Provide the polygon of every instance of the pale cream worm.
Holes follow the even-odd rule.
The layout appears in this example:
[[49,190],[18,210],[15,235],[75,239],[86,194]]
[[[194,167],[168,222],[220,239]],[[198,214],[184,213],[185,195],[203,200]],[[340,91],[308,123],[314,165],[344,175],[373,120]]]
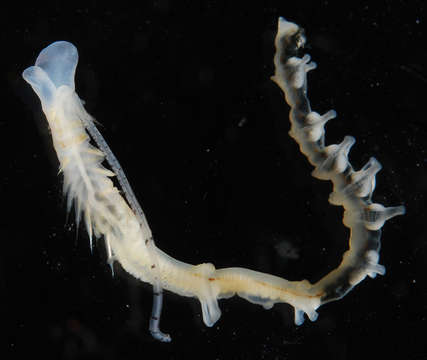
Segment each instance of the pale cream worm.
[[[275,73],[272,78],[282,90],[290,107],[291,135],[298,143],[301,151],[314,167],[312,175],[319,179],[332,181],[334,188],[329,199],[330,203],[345,207],[343,223],[351,230],[349,245],[340,266],[312,285],[308,280],[291,281],[272,275],[242,268],[215,269],[213,264],[190,265],[177,260],[166,254],[155,246],[149,226],[118,162],[98,131],[75,91],[74,75],[78,59],[77,50],[73,45],[64,41],[56,42],[42,50],[34,65],[24,70],[23,77],[33,88],[39,97],[51,130],[53,142],[64,178],[64,191],[68,197],[68,212],[74,200],[78,222],[83,216],[90,239],[103,237],[106,243],[109,262],[118,261],[126,271],[143,281],[153,284],[155,291],[155,298],[150,328],[153,336],[162,341],[170,341],[170,337],[159,330],[162,288],[184,296],[197,297],[201,303],[204,323],[210,327],[222,316],[217,300],[237,295],[268,310],[277,302],[286,302],[295,308],[295,322],[298,326],[304,321],[304,312],[313,322],[317,317],[316,309],[321,305],[342,297],[367,276],[374,277],[385,272],[384,266],[378,265],[381,229],[385,221],[396,215],[405,214],[404,206],[386,208],[370,201],[375,185],[375,176],[382,166],[373,157],[360,171],[355,171],[348,160],[348,152],[355,141],[353,137],[347,135],[341,143],[325,146],[324,124],[336,115],[333,109],[322,116],[312,111],[307,96],[307,72],[316,67],[307,54],[301,58],[297,56],[306,41],[302,29],[297,25],[280,18],[276,38]],[[125,198],[123,198],[109,177],[117,176]],[[101,165],[105,158],[114,172],[106,169]],[[99,148],[90,144],[89,134]]]

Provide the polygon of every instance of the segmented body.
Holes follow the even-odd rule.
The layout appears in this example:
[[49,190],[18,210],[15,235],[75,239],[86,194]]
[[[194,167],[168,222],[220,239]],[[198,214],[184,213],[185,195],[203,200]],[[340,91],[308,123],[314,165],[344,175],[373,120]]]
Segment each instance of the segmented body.
[[[221,314],[217,300],[237,295],[251,302],[269,308],[278,302],[287,302],[295,308],[295,324],[302,324],[305,312],[312,321],[317,318],[316,309],[324,303],[341,298],[367,276],[374,277],[377,273],[384,274],[384,267],[378,264],[381,228],[387,219],[404,213],[404,207],[385,208],[381,205],[372,203],[371,198],[375,185],[375,175],[382,166],[373,157],[360,171],[355,171],[348,160],[348,152],[355,141],[353,137],[345,137],[342,143],[325,146],[324,124],[336,115],[333,110],[322,116],[312,111],[307,96],[307,72],[315,68],[308,55],[300,59],[296,53],[303,47],[305,40],[300,27],[281,18],[276,38],[275,74],[272,78],[283,91],[290,107],[291,135],[300,146],[301,151],[314,167],[313,176],[320,179],[333,181],[334,189],[329,200],[332,204],[343,206],[345,210],[343,223],[351,229],[350,245],[339,267],[313,285],[307,281],[289,281],[276,276],[242,268],[217,269],[211,264],[190,265],[174,259],[157,248],[152,240],[152,234],[140,207],[117,161],[93,123],[74,90],[74,74],[77,63],[77,51],[72,44],[65,42],[54,43],[41,52],[34,66],[25,70],[23,75],[41,99],[43,109],[52,131],[53,142],[64,177],[64,191],[68,197],[68,211],[74,199],[77,221],[83,215],[90,238],[94,235],[105,239],[110,263],[116,259],[126,271],[145,282],[153,284],[156,294],[160,295],[162,287],[184,296],[194,296],[201,301],[204,324],[211,326],[218,320]],[[109,178],[116,174],[125,196],[125,200]],[[163,341],[169,341],[166,335],[161,333],[158,328],[150,329],[155,337]],[[157,320],[161,309],[161,299],[152,311],[157,314],[153,319]],[[101,165],[105,157],[114,170],[115,174]],[[90,144],[87,129],[101,150]]]

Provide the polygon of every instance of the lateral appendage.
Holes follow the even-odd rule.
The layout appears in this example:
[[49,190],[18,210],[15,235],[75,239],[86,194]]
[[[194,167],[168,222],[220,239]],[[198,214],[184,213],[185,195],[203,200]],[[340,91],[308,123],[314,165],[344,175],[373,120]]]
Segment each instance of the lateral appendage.
[[384,275],[385,267],[378,264],[381,232],[381,228],[386,220],[405,213],[405,206],[399,206],[386,208],[380,204],[373,203],[371,199],[375,186],[375,175],[382,167],[374,157],[360,170],[355,172],[348,159],[349,150],[356,140],[352,137],[347,135],[340,144],[325,145],[325,123],[337,116],[333,109],[322,115],[312,111],[307,94],[307,72],[316,68],[316,64],[310,61],[310,56],[306,54],[301,58],[296,56],[304,46],[306,40],[303,30],[297,25],[279,17],[278,30],[275,42],[276,52],[274,57],[275,73],[272,79],[282,90],[290,107],[291,130],[289,134],[299,144],[300,150],[315,168],[312,173],[315,178],[333,181],[333,191],[330,195],[329,203],[344,206],[343,224],[351,230],[349,250],[345,252],[340,266],[312,286],[310,292],[321,294],[320,305],[341,298],[368,275],[373,278],[378,274]]

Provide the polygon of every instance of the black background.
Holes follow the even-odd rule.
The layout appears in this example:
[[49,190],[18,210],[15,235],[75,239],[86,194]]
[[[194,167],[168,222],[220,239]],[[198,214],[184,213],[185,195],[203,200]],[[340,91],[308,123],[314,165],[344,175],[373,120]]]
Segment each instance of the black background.
[[[0,303],[4,313],[2,359],[36,357],[47,359],[295,359],[316,358],[341,359],[379,358],[426,359],[425,330],[427,323],[426,289],[427,231],[426,203],[427,173],[425,98],[427,90],[426,12],[422,1],[359,1],[340,6],[328,1],[294,1],[239,3],[232,1],[182,1],[160,0],[131,5],[122,1],[111,7],[93,1],[79,7],[36,3],[3,12],[2,36],[3,114],[0,118],[1,152],[2,243],[0,259]],[[339,143],[346,134],[357,138],[349,158],[358,169],[373,155],[384,165],[378,176],[374,200],[387,206],[406,204],[407,214],[385,224],[380,261],[387,269],[386,276],[365,280],[344,299],[319,308],[319,320],[295,327],[291,306],[281,303],[268,312],[239,298],[219,301],[224,315],[212,329],[204,326],[198,301],[165,293],[162,327],[174,340],[168,345],[154,341],[147,330],[152,298],[151,287],[132,278],[115,264],[116,277],[112,278],[101,241],[91,255],[85,230],[77,231],[71,215],[67,223],[58,165],[38,99],[21,77],[22,70],[33,64],[40,50],[56,40],[69,40],[77,46],[80,56],[75,87],[123,167],[148,218],[158,246],[173,257],[190,263],[213,262],[216,267],[242,266],[296,280],[306,278],[314,282],[338,265],[348,245],[348,231],[341,223],[342,209],[327,204],[330,184],[310,177],[311,168],[289,135],[288,108],[279,89],[269,79],[273,72],[273,42],[279,15],[306,28],[309,52],[319,67],[309,75],[309,94],[313,109],[321,113],[333,108],[339,115],[326,126],[326,143]]]

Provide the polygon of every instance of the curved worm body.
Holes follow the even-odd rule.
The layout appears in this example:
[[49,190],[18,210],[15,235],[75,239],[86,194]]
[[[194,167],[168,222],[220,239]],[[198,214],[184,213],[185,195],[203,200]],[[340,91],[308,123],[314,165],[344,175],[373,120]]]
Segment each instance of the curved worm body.
[[[52,43],[40,53],[35,64],[23,72],[24,79],[31,85],[41,101],[42,107],[51,130],[53,142],[64,178],[64,193],[68,195],[67,210],[74,204],[77,222],[83,217],[90,239],[103,237],[106,244],[109,264],[118,261],[125,270],[137,278],[154,286],[156,299],[150,329],[153,336],[162,341],[170,341],[170,337],[158,329],[161,306],[162,288],[184,296],[196,297],[200,300],[205,324],[210,327],[222,316],[217,300],[237,295],[268,310],[277,302],[286,302],[295,308],[295,324],[300,325],[304,319],[304,312],[313,322],[317,317],[316,310],[320,305],[342,297],[367,276],[374,277],[385,272],[384,266],[378,265],[381,229],[385,221],[406,211],[403,206],[387,208],[370,200],[375,186],[375,176],[382,166],[373,157],[360,171],[355,171],[348,160],[348,152],[355,141],[353,137],[347,135],[341,143],[325,146],[325,123],[336,116],[333,110],[321,115],[312,111],[307,96],[307,72],[316,67],[308,55],[296,57],[305,42],[303,32],[297,25],[280,18],[276,38],[275,73],[272,79],[281,88],[290,107],[291,135],[298,143],[301,151],[314,167],[312,175],[319,179],[332,181],[334,188],[329,199],[330,203],[343,206],[345,210],[343,222],[351,231],[349,246],[340,265],[316,283],[312,284],[306,280],[292,282],[273,275],[242,268],[216,269],[213,264],[207,263],[196,265],[187,264],[169,256],[155,246],[150,229],[143,213],[117,160],[100,134],[75,91],[74,75],[78,60],[77,49],[70,43],[63,41]],[[124,198],[109,178],[116,175],[123,192]],[[101,164],[106,159],[113,171],[107,169]],[[90,144],[90,135],[98,148]]]

